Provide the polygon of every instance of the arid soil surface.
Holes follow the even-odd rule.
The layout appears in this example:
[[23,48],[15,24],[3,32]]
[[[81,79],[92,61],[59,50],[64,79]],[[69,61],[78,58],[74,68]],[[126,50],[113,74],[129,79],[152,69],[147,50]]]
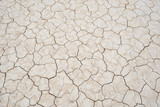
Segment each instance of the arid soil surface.
[[160,0],[0,0],[0,107],[160,107]]

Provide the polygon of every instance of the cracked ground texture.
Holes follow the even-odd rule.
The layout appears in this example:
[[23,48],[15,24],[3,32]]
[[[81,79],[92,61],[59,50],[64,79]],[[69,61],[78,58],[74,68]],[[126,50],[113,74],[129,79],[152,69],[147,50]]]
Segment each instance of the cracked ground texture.
[[0,0],[0,107],[160,107],[160,0]]

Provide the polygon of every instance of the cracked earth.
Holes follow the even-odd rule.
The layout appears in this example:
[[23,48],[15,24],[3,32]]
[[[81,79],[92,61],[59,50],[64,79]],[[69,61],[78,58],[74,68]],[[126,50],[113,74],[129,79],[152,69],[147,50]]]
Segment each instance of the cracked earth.
[[0,107],[160,107],[160,0],[0,0]]

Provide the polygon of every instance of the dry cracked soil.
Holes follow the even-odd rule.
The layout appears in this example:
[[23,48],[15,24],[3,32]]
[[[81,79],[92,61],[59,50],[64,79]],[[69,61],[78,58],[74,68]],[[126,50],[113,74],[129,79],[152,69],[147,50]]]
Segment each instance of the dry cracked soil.
[[160,107],[160,0],[0,0],[0,107]]

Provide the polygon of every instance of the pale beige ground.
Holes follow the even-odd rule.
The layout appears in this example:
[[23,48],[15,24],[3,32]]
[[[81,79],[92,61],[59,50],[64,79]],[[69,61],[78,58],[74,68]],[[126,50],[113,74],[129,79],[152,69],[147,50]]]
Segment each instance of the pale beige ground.
[[160,107],[160,0],[0,0],[0,83],[0,107]]

